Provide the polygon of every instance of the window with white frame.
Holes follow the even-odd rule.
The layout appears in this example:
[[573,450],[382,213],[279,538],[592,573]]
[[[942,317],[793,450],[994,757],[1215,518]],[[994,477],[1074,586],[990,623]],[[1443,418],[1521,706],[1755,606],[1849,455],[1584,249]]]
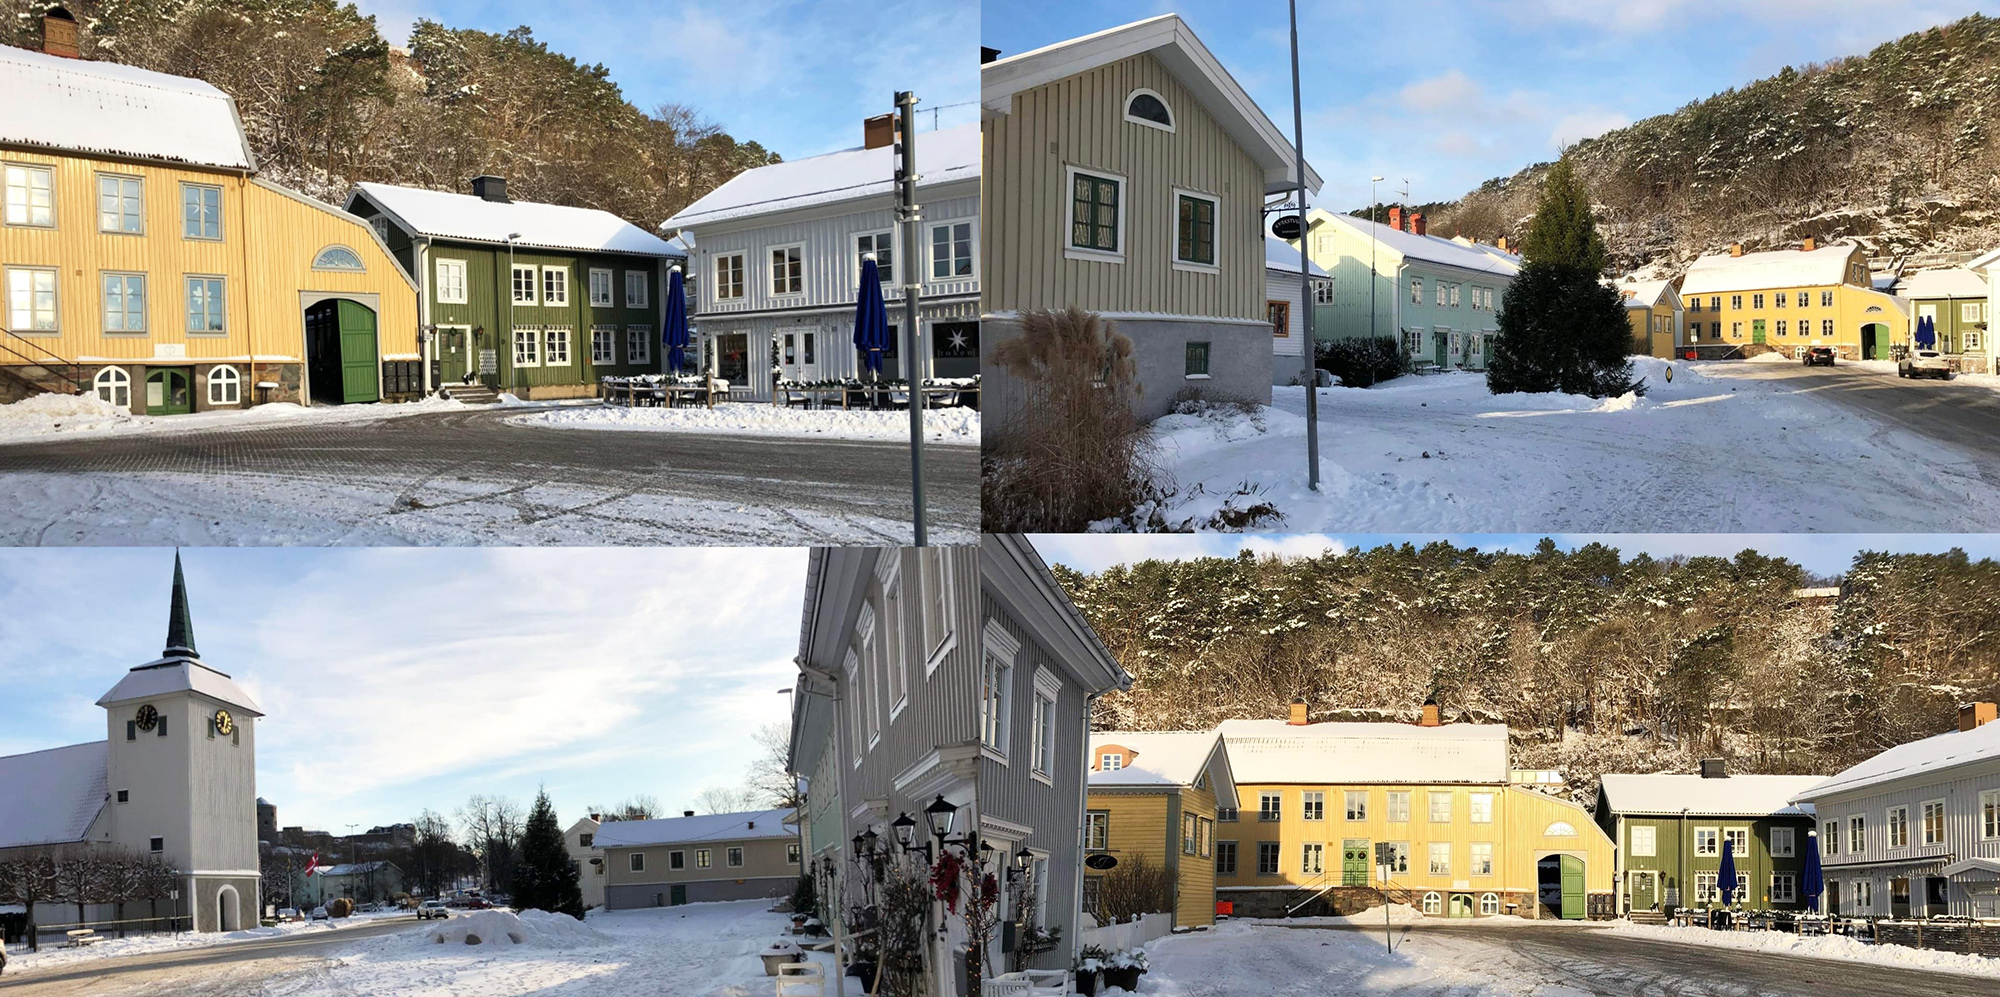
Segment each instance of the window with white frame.
[[1839,820],[1829,820],[1822,823],[1822,831],[1819,837],[1821,849],[1823,856],[1831,856],[1838,855],[1840,851],[1839,845],[1841,832]]
[[1108,772],[1120,770],[1123,766],[1123,753],[1116,751],[1100,752],[1098,768],[1100,772]]
[[1763,309],[1765,306],[1765,294],[1753,294],[1753,309]]
[[894,283],[894,271],[893,233],[888,231],[870,233],[863,233],[855,237],[856,246],[857,276],[862,258],[871,253],[876,257],[878,273],[878,281],[882,283]]
[[1850,816],[1849,825],[1849,852],[1856,854],[1863,852],[1866,846],[1865,818],[1860,815]]
[[1656,855],[1656,826],[1644,824],[1635,824],[1628,827],[1629,848],[1630,854],[1635,857],[1652,857]]
[[17,334],[33,332],[59,332],[59,313],[57,305],[58,274],[55,268],[24,268],[10,267],[6,269],[7,287],[7,328]]
[[1451,842],[1430,842],[1428,846],[1428,870],[1430,875],[1437,876],[1447,876],[1451,874]]
[[1980,836],[1982,840],[1991,840],[2000,839],[2000,790],[1982,791],[1979,795],[1979,822]]
[[566,326],[551,326],[544,329],[545,350],[542,363],[547,366],[567,366],[570,362],[571,327]]
[[801,860],[801,848],[799,844],[795,842],[787,844],[787,853],[786,858],[787,864],[794,865],[798,865]]
[[1441,894],[1434,891],[1425,893],[1421,900],[1421,911],[1427,915],[1440,915],[1443,911],[1443,900]]
[[931,229],[931,279],[942,280],[970,277],[974,272],[973,249],[973,225],[969,220],[933,225]]
[[1820,307],[1832,307],[1834,302],[1834,295],[1832,291],[1822,291],[1820,294]]
[[1565,821],[1556,821],[1546,826],[1542,834],[1546,837],[1568,837],[1577,835],[1575,826]]
[[1730,307],[1735,310],[1742,310],[1743,306],[1743,296],[1740,294],[1730,295]]
[[1821,329],[1821,333],[1823,337],[1831,337],[1834,335],[1835,327],[1833,319],[1822,320]]
[[1927,846],[1941,844],[1945,842],[1945,801],[1940,800],[1922,802],[1921,807],[1921,843]]
[[511,287],[512,303],[518,305],[532,305],[537,303],[537,290],[538,268],[531,265],[517,265],[512,267],[512,282]]
[[1775,857],[1791,857],[1796,855],[1796,830],[1791,827],[1772,827],[1770,831],[1770,852]]
[[882,587],[883,611],[883,647],[886,675],[886,689],[892,715],[902,709],[907,699],[906,669],[908,662],[903,644],[905,615],[900,576],[901,557],[898,551],[892,548],[882,554],[878,569]]
[[1069,172],[1070,195],[1067,202],[1068,249],[1073,252],[1107,255],[1122,255],[1124,251],[1123,230],[1125,178],[1072,168]]
[[437,300],[441,303],[467,304],[467,264],[464,260],[444,258],[438,258],[435,263]]
[[982,654],[981,739],[985,747],[1005,758],[1011,727],[1012,695],[1014,660],[1020,644],[996,624],[989,621]]
[[627,365],[649,364],[652,339],[652,329],[647,325],[634,325],[627,328],[627,357],[626,361]]
[[1720,852],[1720,835],[1717,828],[1695,828],[1694,833],[1694,854],[1698,856],[1717,856]]
[[142,274],[118,273],[103,273],[103,285],[102,319],[104,331],[108,333],[144,333],[146,329],[146,277]]
[[1420,304],[1422,300],[1422,295],[1423,281],[1421,277],[1413,277],[1410,282],[1411,303],[1416,304]]
[[1088,811],[1086,817],[1085,849],[1092,851],[1105,851],[1108,847],[1108,828],[1110,815],[1108,811]]
[[1909,845],[1909,812],[1906,806],[1889,808],[1885,814],[1885,842],[1887,848],[1903,848]]
[[1407,791],[1387,791],[1386,796],[1386,818],[1388,822],[1395,823],[1408,822],[1410,818],[1411,793]]
[[539,350],[540,330],[535,327],[516,327],[513,331],[513,365],[517,367],[533,367],[540,366],[540,354]]
[[1983,349],[1980,331],[1976,329],[1967,329],[1962,332],[1964,345],[1963,349],[1967,352],[1975,352]]
[[1450,299],[1449,303],[1450,307],[1455,308],[1460,307],[1461,290],[1461,285],[1455,283],[1450,286]]
[[770,269],[770,292],[774,297],[803,294],[803,245],[771,247],[767,253]]
[[4,220],[6,225],[51,228],[55,226],[53,180],[53,173],[51,167],[7,164],[4,169]]
[[1770,901],[1774,903],[1793,903],[1797,900],[1795,875],[1791,873],[1774,873],[1771,878]]
[[1387,842],[1386,846],[1388,854],[1388,872],[1392,875],[1406,875],[1409,871],[1411,851],[1411,846],[1409,842]]
[[1720,898],[1717,888],[1718,880],[1718,872],[1698,872],[1694,873],[1695,885],[1695,894],[1694,899],[1696,903],[1714,903]]
[[219,406],[240,404],[240,374],[234,366],[226,365],[219,365],[209,369],[206,380],[209,404]]
[[1183,812],[1181,824],[1181,852],[1185,855],[1198,855],[1200,848],[1200,825],[1197,815]]
[[222,237],[222,190],[219,186],[183,183],[181,187],[183,202],[183,234],[186,239],[210,241],[219,241]]
[[594,307],[609,307],[614,306],[613,271],[608,269],[591,269],[588,273],[588,303]]
[[739,846],[733,846],[726,849],[726,863],[728,867],[741,867],[744,863],[744,849]]
[[698,868],[708,868],[712,866],[711,855],[711,849],[695,849],[695,866]]
[[592,329],[591,352],[591,362],[595,365],[612,365],[616,363],[616,350],[617,326],[595,325]]
[[849,718],[853,763],[857,768],[861,763],[867,751],[864,711],[861,704],[868,691],[862,686],[861,659],[851,645],[845,654],[843,671],[847,684],[847,707],[845,711]]
[[562,306],[567,304],[568,282],[569,270],[565,267],[542,267],[542,301],[544,305]]
[[1364,821],[1368,819],[1367,809],[1368,795],[1367,790],[1349,790],[1344,792],[1344,816],[1347,821]]
[[1479,903],[1479,910],[1482,915],[1496,915],[1500,913],[1501,904],[1498,894],[1489,892],[1481,895]]
[[1449,823],[1452,818],[1452,793],[1448,791],[1433,791],[1428,793],[1428,820],[1435,823]]
[[880,642],[877,638],[877,616],[872,599],[862,606],[856,628],[856,639],[859,644],[859,655],[864,674],[865,701],[862,707],[866,718],[867,745],[872,746],[879,741],[881,726],[881,706],[880,691],[883,686]]
[[644,871],[644,852],[638,851],[634,851],[628,855],[628,867],[629,871],[636,872]]
[[1138,88],[1129,94],[1126,101],[1124,117],[1126,121],[1170,132],[1174,131],[1173,113],[1161,95],[1149,88]]
[[1494,842],[1470,842],[1469,847],[1469,863],[1468,874],[1475,876],[1492,876],[1493,870]]
[[196,335],[224,333],[225,329],[224,312],[225,307],[224,282],[222,277],[202,276],[188,276],[186,280],[186,332]]
[[625,305],[629,308],[642,308],[649,307],[650,299],[650,274],[642,270],[629,270],[624,273],[625,285]]
[[1046,777],[1052,776],[1053,750],[1055,735],[1056,700],[1039,689],[1035,695],[1032,720],[1033,726],[1033,740],[1031,756],[1031,771]]
[[951,556],[947,550],[930,550],[921,552],[920,564],[923,576],[925,657],[927,674],[934,669],[945,651],[953,643],[952,584]]
[[1281,794],[1274,791],[1262,791],[1259,795],[1259,822],[1275,822],[1280,820],[1282,812]]
[[98,173],[98,211],[100,231],[127,234],[143,234],[143,187],[141,179],[137,177]]
[[746,281],[745,277],[746,261],[745,255],[741,253],[718,255],[715,259],[715,278],[713,295],[716,300],[738,300],[744,298],[746,293]]
[[1301,793],[1301,819],[1307,821],[1320,821],[1324,820],[1325,800],[1325,793],[1321,791],[1306,791]]
[[1334,295],[1335,287],[1333,282],[1329,280],[1316,280],[1311,283],[1314,303],[1318,305],[1330,305],[1334,303]]
[[1324,870],[1324,843],[1302,843],[1302,857],[1300,873],[1307,875],[1323,874]]
[[130,408],[130,376],[123,368],[113,366],[101,369],[93,378],[93,388],[98,398],[121,409]]
[[1872,913],[1872,880],[1857,880],[1852,883],[1852,895],[1856,913]]
[[1739,859],[1748,859],[1748,828],[1728,828],[1723,831],[1724,840],[1731,846],[1731,854]]
[[1774,295],[1774,306],[1781,309],[1787,307],[1789,297],[1788,293],[1780,292]]
[[1449,287],[1444,281],[1435,281],[1435,294],[1437,307],[1444,307],[1448,301]]
[[1216,265],[1217,222],[1220,205],[1219,198],[1197,192],[1177,189],[1175,193],[1176,235],[1174,261],[1179,264],[1201,267],[1212,267]]
[[1493,808],[1494,796],[1490,793],[1470,793],[1469,798],[1469,820],[1473,823],[1493,823]]

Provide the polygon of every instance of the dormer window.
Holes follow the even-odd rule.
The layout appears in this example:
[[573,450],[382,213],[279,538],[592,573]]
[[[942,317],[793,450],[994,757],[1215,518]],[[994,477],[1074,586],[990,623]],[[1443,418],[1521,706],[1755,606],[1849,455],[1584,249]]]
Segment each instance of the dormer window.
[[1125,121],[1170,132],[1175,131],[1172,113],[1162,96],[1152,90],[1141,88],[1131,92],[1127,99],[1125,113]]

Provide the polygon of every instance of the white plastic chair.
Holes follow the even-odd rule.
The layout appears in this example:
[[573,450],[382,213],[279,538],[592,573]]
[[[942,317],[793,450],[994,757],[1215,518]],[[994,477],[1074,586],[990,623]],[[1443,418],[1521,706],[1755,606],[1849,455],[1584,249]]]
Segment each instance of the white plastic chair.
[[824,967],[816,963],[781,963],[775,981],[775,997],[804,997],[809,994],[813,997],[825,997]]

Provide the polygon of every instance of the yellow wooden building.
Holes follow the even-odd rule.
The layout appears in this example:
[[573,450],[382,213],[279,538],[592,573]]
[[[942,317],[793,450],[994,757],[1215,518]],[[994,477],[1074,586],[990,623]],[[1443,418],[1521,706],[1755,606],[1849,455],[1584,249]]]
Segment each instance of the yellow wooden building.
[[[1214,731],[1197,732],[1096,732],[1091,735],[1086,804],[1084,910],[1100,915],[1104,876],[1115,876],[1140,864],[1167,872],[1173,884],[1172,912],[1175,926],[1212,925],[1215,913],[1215,825],[1217,798],[1234,799],[1237,791],[1220,736]],[[1091,856],[1107,856],[1118,864],[1109,869],[1090,868]]]
[[1437,916],[1613,917],[1614,845],[1579,804],[1511,783],[1506,726],[1439,722],[1436,705],[1427,705],[1420,723],[1308,723],[1305,703],[1294,701],[1290,720],[1228,720],[1219,728],[1236,782],[1237,807],[1219,810],[1216,834],[1218,898],[1240,915],[1268,916],[1352,912],[1389,899]]
[[1820,248],[1809,238],[1799,248],[1745,253],[1739,244],[1726,253],[1703,256],[1690,266],[1679,292],[1684,307],[1685,344],[1704,360],[1775,352],[1798,358],[1812,346],[1834,346],[1844,359],[1889,359],[1893,345],[1908,343],[1910,329],[1908,317],[1894,297],[1874,289],[1863,248],[1845,243]]
[[417,288],[369,224],[330,205],[261,179],[231,98],[205,82],[65,56],[60,23],[51,19],[47,53],[0,47],[0,180],[4,180],[4,218],[0,218],[0,404],[42,391],[89,392],[136,413],[168,414],[282,401],[303,403],[370,401],[418,392]]
[[1670,281],[1660,280],[1640,281],[1629,278],[1613,286],[1621,293],[1632,335],[1629,349],[1632,354],[1666,359],[1674,356],[1681,332],[1682,314],[1681,300]]

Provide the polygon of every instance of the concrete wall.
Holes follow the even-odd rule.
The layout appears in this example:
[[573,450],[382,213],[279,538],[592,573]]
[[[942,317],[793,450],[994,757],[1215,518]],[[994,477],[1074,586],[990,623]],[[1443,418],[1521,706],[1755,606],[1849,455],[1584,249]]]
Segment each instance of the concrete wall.
[[[700,880],[683,883],[688,903],[695,903],[789,896],[795,884],[795,879],[789,877],[739,880]],[[665,906],[671,905],[672,884],[649,884],[607,885],[605,889],[605,908],[615,910]]]
[[[1214,400],[1237,400],[1269,405],[1272,397],[1273,339],[1270,326],[1261,320],[1185,319],[1168,316],[1111,316],[1115,329],[1132,340],[1140,393],[1133,407],[1144,422],[1167,414],[1175,401],[1191,392]],[[988,433],[1004,434],[1007,424],[1032,402],[1031,387],[990,362],[982,373],[982,415]],[[1019,322],[1014,316],[988,317],[983,322],[985,342],[996,343],[1018,336]],[[1186,372],[1187,343],[1209,342],[1209,376],[1191,379]]]

